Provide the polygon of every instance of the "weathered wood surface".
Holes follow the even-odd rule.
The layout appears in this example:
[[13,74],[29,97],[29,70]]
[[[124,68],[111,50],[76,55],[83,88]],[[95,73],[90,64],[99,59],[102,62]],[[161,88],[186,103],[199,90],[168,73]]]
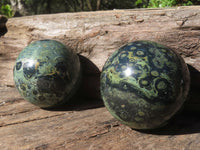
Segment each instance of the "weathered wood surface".
[[[94,150],[108,149],[117,150],[131,150],[135,149],[148,150],[152,149],[173,150],[200,150],[200,119],[199,114],[186,112],[181,114],[174,118],[168,126],[156,131],[148,133],[144,133],[130,129],[116,121],[103,106],[102,102],[99,98],[99,71],[110,54],[121,46],[133,40],[151,40],[156,41],[173,48],[184,57],[185,61],[193,67],[195,71],[192,75],[192,82],[195,88],[191,97],[197,102],[199,101],[198,85],[199,81],[198,77],[200,68],[200,7],[183,7],[170,9],[146,10],[119,10],[96,12],[68,13],[61,14],[33,16],[9,19],[7,23],[8,32],[4,36],[0,38],[0,149],[38,149],[45,149]],[[72,48],[78,53],[89,59],[81,59],[84,66],[84,80],[82,88],[85,91],[75,98],[75,102],[71,102],[66,106],[52,110],[44,110],[30,104],[20,97],[14,86],[12,75],[12,70],[16,57],[23,48],[31,42],[40,39],[45,38],[56,39],[64,43]],[[95,65],[88,61],[91,60]]]

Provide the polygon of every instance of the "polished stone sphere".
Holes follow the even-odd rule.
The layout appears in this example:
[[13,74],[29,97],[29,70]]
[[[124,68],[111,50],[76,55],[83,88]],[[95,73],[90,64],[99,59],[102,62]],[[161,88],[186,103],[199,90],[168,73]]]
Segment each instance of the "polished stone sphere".
[[70,49],[61,43],[57,41],[53,40],[40,40],[30,44],[26,48],[22,50],[17,59],[14,68],[14,78],[15,84],[20,94],[27,100],[33,104],[43,108],[50,108],[64,103],[69,100],[78,88],[80,80],[79,80],[81,75],[80,68],[80,64],[78,56]]
[[108,110],[113,116],[124,124],[136,129],[152,129],[160,127],[166,124],[168,120],[178,112],[183,105],[187,97],[189,89],[190,80],[188,68],[183,59],[174,51],[169,48],[154,42],[148,41],[135,41],[122,47],[111,55],[105,64],[102,71],[100,84],[101,95],[105,105]]

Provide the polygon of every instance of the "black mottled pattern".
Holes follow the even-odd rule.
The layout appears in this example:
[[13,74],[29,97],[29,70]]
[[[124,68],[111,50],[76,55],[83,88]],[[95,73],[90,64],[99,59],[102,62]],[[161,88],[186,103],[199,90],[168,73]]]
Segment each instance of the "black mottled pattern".
[[16,69],[17,71],[21,69],[22,65],[22,64],[21,60],[20,62],[17,62],[16,65]]
[[123,123],[138,129],[144,129],[155,128],[161,125],[171,118],[181,107],[186,99],[189,89],[189,73],[186,65],[181,57],[174,51],[169,48],[154,42],[146,41],[135,41],[137,42],[129,43],[118,50],[108,59],[103,68],[101,76],[101,92],[105,105],[114,117],[118,119]]
[[38,106],[43,108],[47,108],[54,107],[60,104],[67,102],[73,95],[79,86],[81,73],[80,70],[80,64],[78,56],[70,49],[61,43],[57,41],[53,40],[41,40],[32,43],[25,48],[19,55],[16,62],[14,69],[13,68],[14,74],[14,80],[17,88],[20,93],[25,99],[34,104]]

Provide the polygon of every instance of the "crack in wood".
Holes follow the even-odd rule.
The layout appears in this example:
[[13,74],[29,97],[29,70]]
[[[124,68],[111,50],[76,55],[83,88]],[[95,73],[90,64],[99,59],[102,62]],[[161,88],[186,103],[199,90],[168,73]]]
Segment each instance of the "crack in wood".
[[1,114],[0,117],[10,116],[15,115],[21,114],[34,111],[37,110],[36,107],[35,109],[31,109],[22,111],[15,113]]
[[36,147],[35,146],[35,150],[46,150],[48,148],[48,144],[44,144],[40,145]]
[[97,132],[93,134],[88,137],[89,138],[95,138],[95,137],[103,135],[109,133],[111,129],[119,126],[119,123],[117,122],[114,124],[110,124],[106,125],[102,128],[97,131],[95,131]]
[[95,137],[103,135],[111,131],[108,130],[106,131],[102,131],[101,133],[97,133],[93,135],[89,136],[89,138],[95,138]]
[[[14,98],[12,99],[0,100],[1,101],[0,104],[0,108],[3,107],[14,104],[14,103],[18,103],[22,101],[23,100],[25,99],[21,98]],[[0,112],[1,113],[1,110]],[[0,115],[1,117],[1,114]]]
[[185,27],[179,26],[181,27],[175,28],[177,29],[185,31],[190,31],[195,30],[199,31],[200,30],[200,26],[183,26]]
[[60,116],[65,115],[65,113],[61,114],[57,114],[52,116],[48,116],[41,118],[37,118],[29,120],[21,121],[8,124],[0,125],[0,128],[9,126],[21,124],[25,123],[29,123],[30,122],[42,120],[52,118]]

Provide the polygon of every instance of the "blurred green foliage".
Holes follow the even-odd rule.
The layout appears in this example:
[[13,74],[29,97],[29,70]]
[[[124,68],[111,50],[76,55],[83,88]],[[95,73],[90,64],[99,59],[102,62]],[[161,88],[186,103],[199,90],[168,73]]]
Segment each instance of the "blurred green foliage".
[[148,6],[148,7],[152,8],[165,7],[182,6],[197,5],[199,5],[200,4],[200,0],[150,0]]
[[0,13],[4,15],[9,18],[12,17],[13,17],[14,13],[10,5],[8,4],[4,5],[2,5],[0,9]]
[[168,7],[183,6],[198,5],[200,5],[200,0],[138,0],[135,2],[136,6],[136,7],[145,8],[159,8]]
[[15,12],[15,16],[27,15],[44,14],[55,13],[68,12],[89,11],[104,10],[119,9],[123,9],[144,8],[149,8],[168,7],[181,6],[196,5],[200,5],[200,0],[122,0],[70,0],[0,0],[0,13],[5,15],[9,17],[12,17],[14,13],[12,12]]
[[151,0],[148,7],[156,8],[159,7],[171,7],[176,5],[177,4],[177,0]]

